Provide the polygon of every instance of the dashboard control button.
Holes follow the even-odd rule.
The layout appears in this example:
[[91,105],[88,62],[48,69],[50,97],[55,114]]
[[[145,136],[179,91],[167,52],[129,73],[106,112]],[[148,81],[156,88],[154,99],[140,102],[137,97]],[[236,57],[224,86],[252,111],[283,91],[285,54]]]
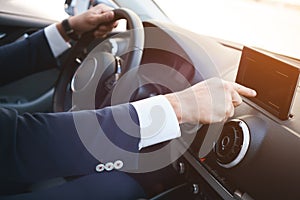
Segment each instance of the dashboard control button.
[[178,165],[178,173],[182,175],[183,174],[184,174],[186,169],[185,168],[185,164],[183,162],[179,162]]
[[223,128],[219,139],[215,145],[214,149],[217,159],[217,163],[221,166],[225,168],[230,168],[235,166],[240,163],[245,156],[250,144],[250,134],[249,129],[247,125],[244,121],[238,119],[234,119],[229,121],[225,124]]
[[199,185],[197,184],[192,184],[192,190],[193,194],[198,194],[199,192]]

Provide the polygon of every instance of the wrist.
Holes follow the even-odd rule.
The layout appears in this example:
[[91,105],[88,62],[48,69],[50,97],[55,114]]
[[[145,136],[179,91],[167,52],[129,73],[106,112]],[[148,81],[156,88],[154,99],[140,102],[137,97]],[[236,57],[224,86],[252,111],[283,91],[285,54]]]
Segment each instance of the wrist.
[[76,41],[80,39],[80,35],[76,33],[76,32],[72,27],[69,22],[69,19],[66,19],[64,20],[60,23],[57,24],[57,28],[59,32],[66,42],[70,42],[68,41],[72,40]]
[[65,32],[62,27],[61,23],[57,23],[56,26],[59,33],[65,41],[65,42],[69,42],[70,40],[70,39]]
[[177,96],[175,95],[177,94],[172,93],[170,94],[168,94],[164,95],[171,105],[174,111],[176,116],[179,123],[179,124],[183,123],[182,116],[182,110],[180,104],[180,102]]

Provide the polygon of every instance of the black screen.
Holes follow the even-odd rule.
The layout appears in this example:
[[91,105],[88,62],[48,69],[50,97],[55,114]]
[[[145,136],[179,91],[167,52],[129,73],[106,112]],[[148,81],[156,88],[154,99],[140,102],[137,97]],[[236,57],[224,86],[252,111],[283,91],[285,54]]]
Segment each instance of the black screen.
[[284,120],[288,118],[291,106],[298,80],[299,73],[299,69],[291,64],[278,59],[274,57],[267,53],[261,52],[244,46],[236,80],[237,83],[241,84],[254,89],[257,91],[257,96],[251,99],[252,101],[261,107],[277,117],[282,120]]

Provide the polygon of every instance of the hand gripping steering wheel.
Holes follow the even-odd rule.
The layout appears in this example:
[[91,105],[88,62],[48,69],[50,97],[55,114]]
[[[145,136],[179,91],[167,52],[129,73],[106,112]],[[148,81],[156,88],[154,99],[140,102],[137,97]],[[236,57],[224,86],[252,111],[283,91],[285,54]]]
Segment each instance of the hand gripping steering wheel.
[[[127,20],[127,31],[119,34],[110,34],[106,39],[95,47],[85,55],[83,55],[87,49],[88,45],[95,41],[92,32],[85,33],[77,43],[71,48],[68,56],[62,66],[62,70],[55,87],[53,102],[53,111],[57,112],[87,109],[94,109],[110,105],[109,98],[110,100],[111,91],[119,77],[124,75],[127,72],[138,67],[141,61],[144,47],[144,31],[142,23],[139,17],[132,11],[128,9],[122,8],[113,10],[114,14],[114,20],[125,19]],[[75,95],[83,98],[76,100],[76,105],[72,102],[70,102],[70,96]],[[83,61],[79,61],[81,57],[84,57]],[[74,67],[80,65],[78,68]],[[71,103],[72,108],[69,107]]]

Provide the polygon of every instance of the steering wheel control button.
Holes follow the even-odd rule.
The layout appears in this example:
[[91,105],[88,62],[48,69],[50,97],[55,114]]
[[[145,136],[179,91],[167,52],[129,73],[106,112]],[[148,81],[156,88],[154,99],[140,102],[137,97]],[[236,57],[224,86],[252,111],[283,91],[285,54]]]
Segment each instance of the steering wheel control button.
[[120,160],[118,160],[114,162],[114,168],[117,170],[121,169],[124,165],[124,163]]
[[105,167],[106,171],[110,171],[114,169],[114,164],[111,162],[109,162],[105,164]]
[[105,169],[105,165],[104,164],[100,164],[96,166],[96,171],[99,172],[103,172]]
[[216,155],[217,161],[217,163],[221,166],[225,168],[230,168],[235,166],[239,164],[245,156],[250,144],[250,133],[249,129],[247,125],[244,121],[237,119],[233,119],[226,123],[225,123],[221,133],[220,137],[215,146],[214,149]]

